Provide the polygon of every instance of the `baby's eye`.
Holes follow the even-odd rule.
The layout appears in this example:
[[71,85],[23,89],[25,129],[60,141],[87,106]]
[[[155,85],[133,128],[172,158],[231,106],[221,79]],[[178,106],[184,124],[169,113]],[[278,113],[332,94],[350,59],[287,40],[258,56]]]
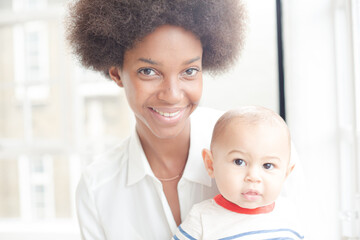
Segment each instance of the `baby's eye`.
[[152,76],[156,75],[156,74],[155,70],[154,70],[150,68],[143,68],[138,71],[138,72],[146,76]]
[[236,165],[241,166],[245,166],[246,164],[244,160],[240,159],[235,159],[234,162]]
[[271,163],[267,163],[263,164],[263,166],[264,168],[269,170],[270,169],[274,168],[274,165]]

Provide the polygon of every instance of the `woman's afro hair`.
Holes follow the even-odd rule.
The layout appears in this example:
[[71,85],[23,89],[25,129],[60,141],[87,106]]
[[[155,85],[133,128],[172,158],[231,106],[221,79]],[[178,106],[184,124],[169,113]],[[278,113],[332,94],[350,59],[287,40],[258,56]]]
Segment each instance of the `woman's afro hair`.
[[69,5],[69,12],[66,22],[67,38],[75,54],[85,67],[102,72],[109,77],[108,71],[111,66],[123,66],[124,53],[131,48],[140,40],[160,26],[166,24],[180,26],[196,35],[201,41],[203,48],[203,69],[214,73],[224,72],[236,60],[243,45],[245,30],[245,10],[241,0],[77,0]]

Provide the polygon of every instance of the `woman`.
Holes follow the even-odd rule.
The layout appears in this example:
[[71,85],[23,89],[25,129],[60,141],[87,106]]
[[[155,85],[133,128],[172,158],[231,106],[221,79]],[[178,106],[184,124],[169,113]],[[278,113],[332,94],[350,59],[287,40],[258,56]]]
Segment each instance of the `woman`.
[[214,184],[207,175],[201,159],[201,150],[209,145],[213,126],[220,113],[209,109],[197,108],[202,95],[202,71],[206,70],[213,73],[222,72],[234,62],[242,46],[244,31],[244,7],[238,0],[142,0],[80,0],[71,5],[67,31],[69,40],[76,54],[84,66],[102,72],[124,90],[129,104],[135,116],[136,126],[132,135],[120,145],[107,153],[99,160],[87,167],[83,174],[77,190],[77,208],[82,237],[87,240],[98,239],[170,239],[177,227],[186,216],[193,204],[214,196],[218,193]]

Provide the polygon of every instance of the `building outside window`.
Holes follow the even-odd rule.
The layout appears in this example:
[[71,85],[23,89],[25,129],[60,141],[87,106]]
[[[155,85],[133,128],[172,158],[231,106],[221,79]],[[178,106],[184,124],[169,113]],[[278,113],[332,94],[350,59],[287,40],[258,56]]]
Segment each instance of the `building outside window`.
[[66,6],[66,0],[1,0],[0,5],[0,178],[0,239],[8,239],[80,239],[74,204],[74,194],[82,167],[93,161],[95,155],[126,137],[133,122],[124,96],[115,84],[101,75],[84,70],[72,60],[69,48],[64,41],[64,29],[63,24]]

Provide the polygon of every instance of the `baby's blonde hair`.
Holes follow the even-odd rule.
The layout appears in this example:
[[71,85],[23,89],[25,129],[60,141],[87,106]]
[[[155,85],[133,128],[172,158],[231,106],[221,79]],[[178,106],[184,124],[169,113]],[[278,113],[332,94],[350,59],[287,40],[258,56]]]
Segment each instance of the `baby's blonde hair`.
[[287,133],[288,137],[289,149],[291,145],[291,139],[289,130],[287,125],[281,116],[271,110],[264,107],[258,106],[246,106],[243,107],[232,109],[226,112],[219,118],[214,127],[211,143],[211,149],[213,149],[216,142],[218,138],[221,134],[231,122],[235,119],[249,125],[256,125],[260,123],[266,123],[278,125],[280,127],[285,129]]

